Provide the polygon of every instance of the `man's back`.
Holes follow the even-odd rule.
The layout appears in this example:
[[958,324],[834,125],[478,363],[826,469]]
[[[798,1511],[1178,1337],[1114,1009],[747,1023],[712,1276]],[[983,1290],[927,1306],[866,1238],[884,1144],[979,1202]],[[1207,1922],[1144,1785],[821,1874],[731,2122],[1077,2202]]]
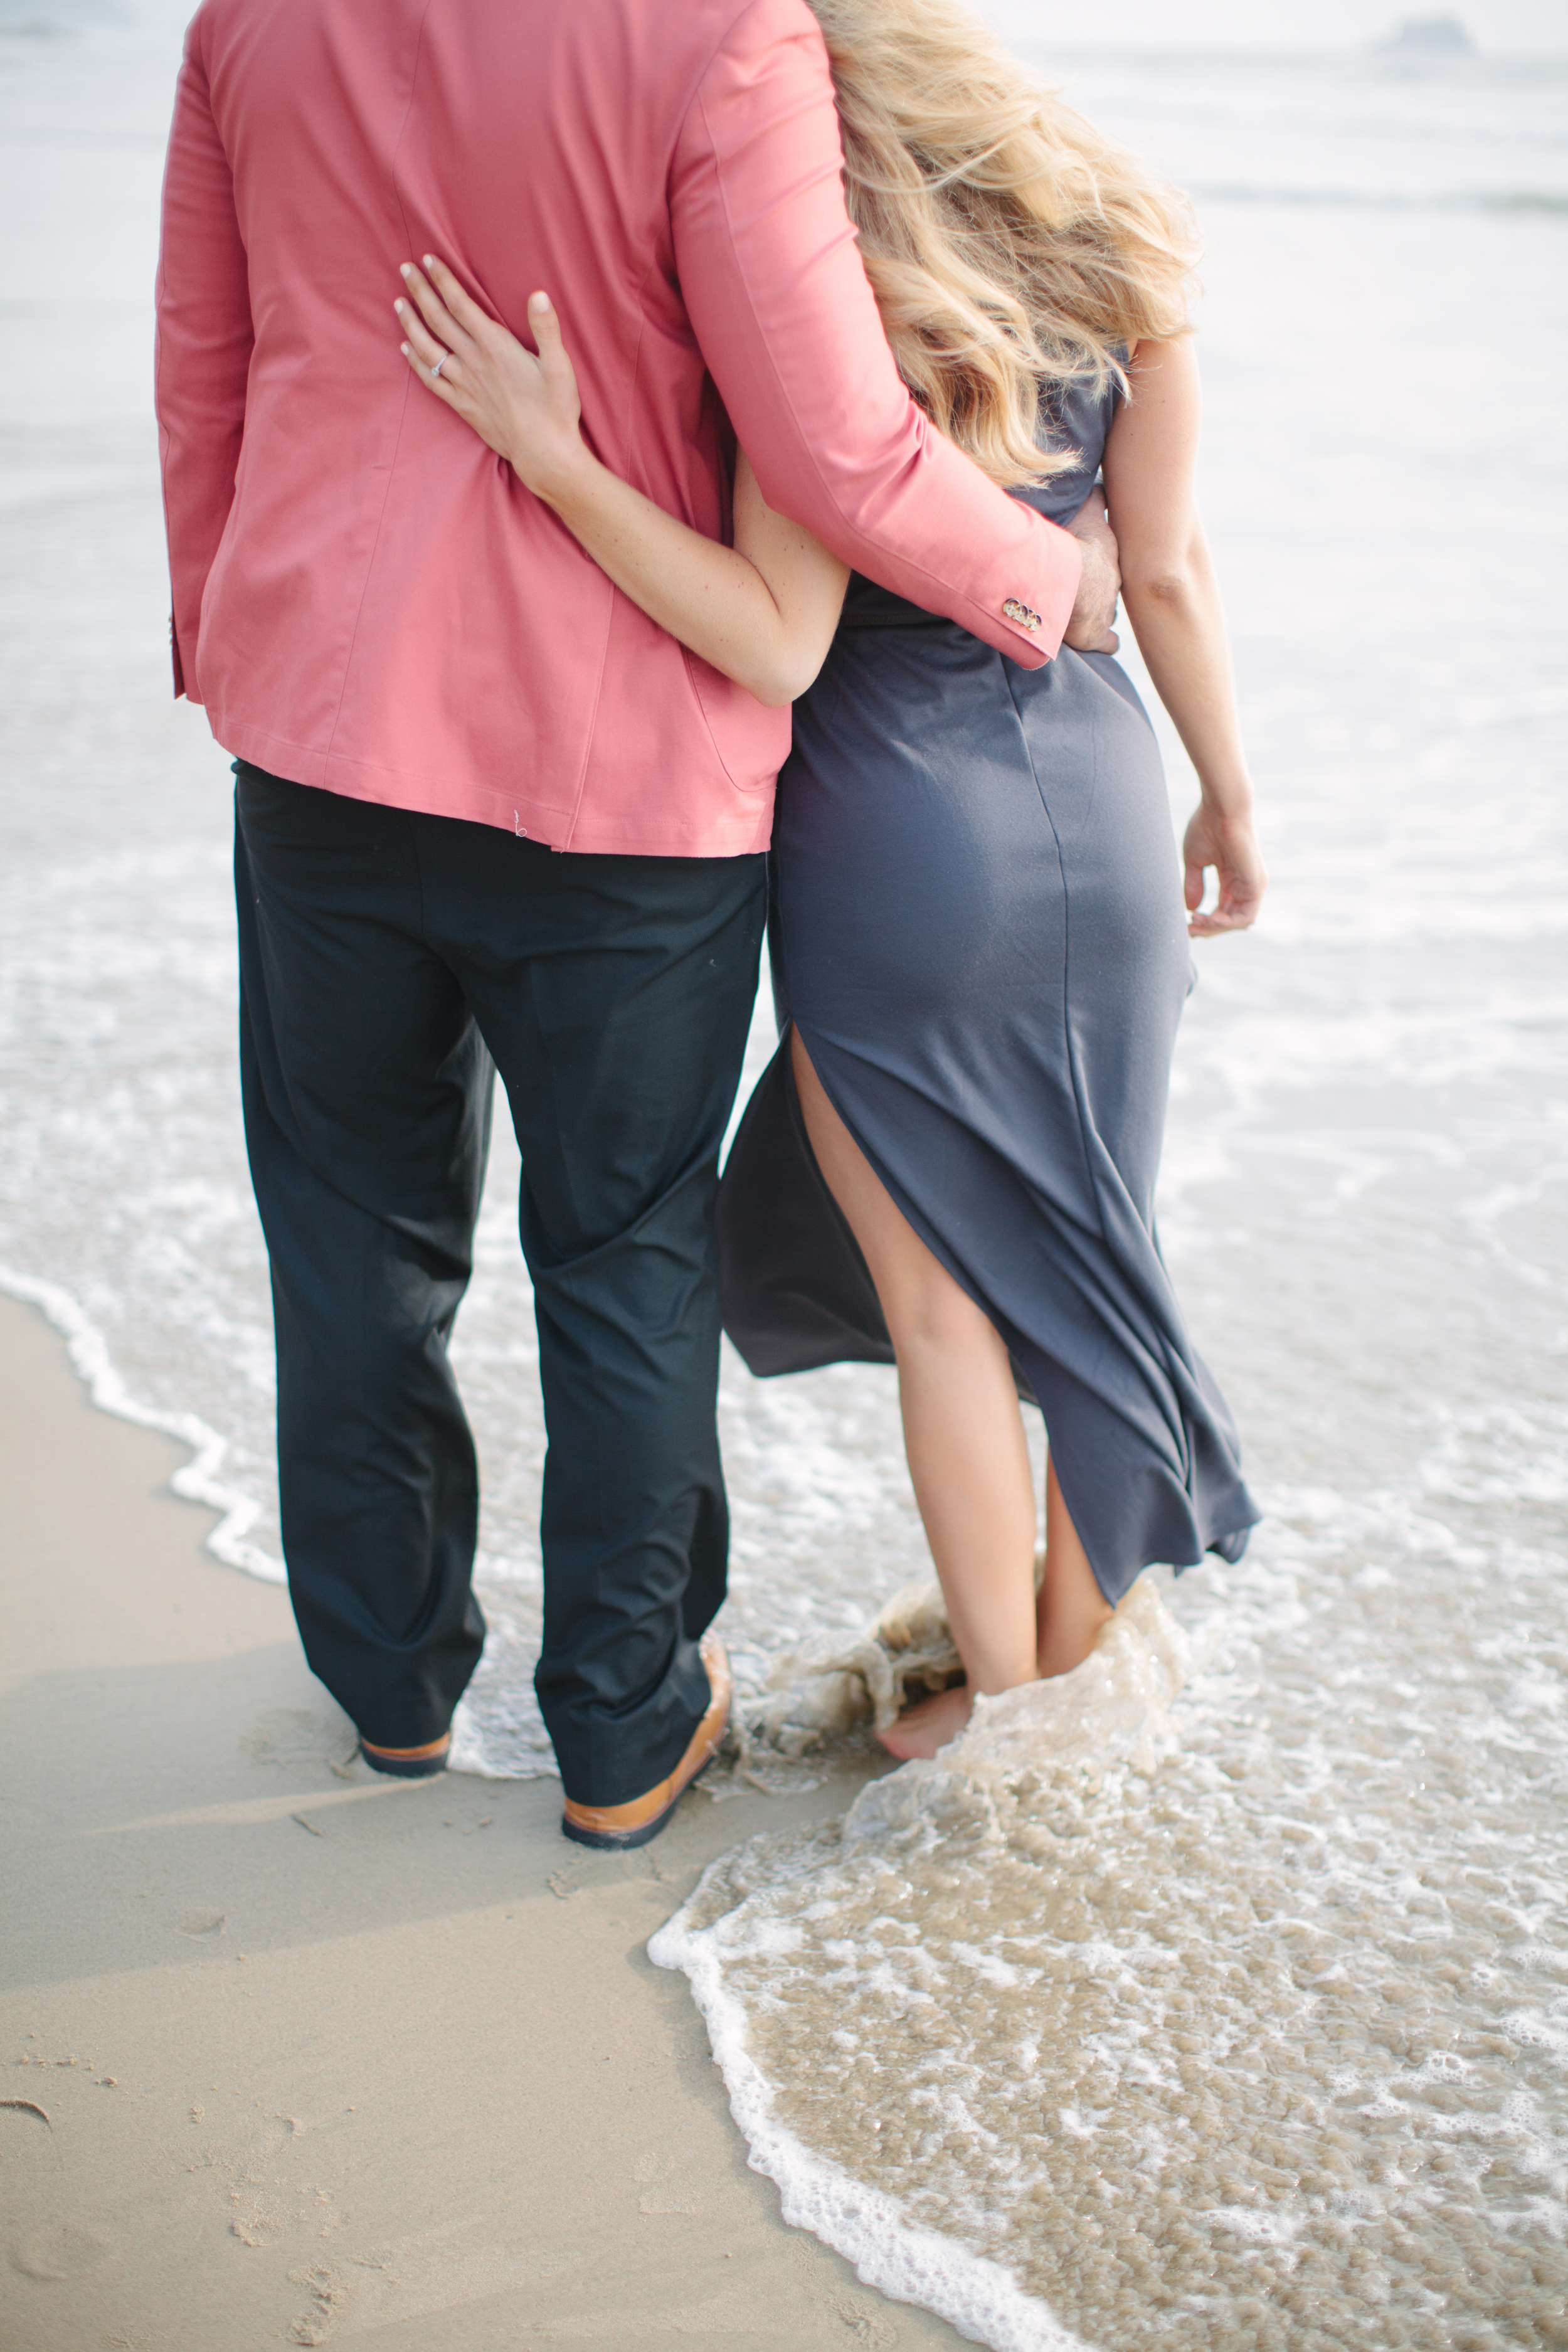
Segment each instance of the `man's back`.
[[1056,648],[1079,585],[1077,548],[931,434],[898,379],[845,215],[837,119],[822,38],[804,0],[208,0],[191,26],[166,178],[157,369],[177,657],[237,762],[241,1094],[277,1307],[279,1494],[291,1596],[310,1663],[351,1717],[374,1769],[408,1777],[440,1769],[484,1629],[471,1590],[479,1468],[445,1344],[466,1282],[498,1071],[517,1130],[549,1444],[540,1516],[546,1597],[536,1688],[563,1775],[567,1834],[602,1848],[646,1843],[713,1748],[728,1703],[722,1652],[698,1647],[723,1597],[728,1522],[714,1411],[720,1336],[711,1205],[756,986],[773,781],[790,728],[652,625],[403,362],[392,310],[399,263],[437,250],[511,327],[541,284],[560,307],[601,457],[668,509],[711,533],[723,524],[729,419],[770,502],[863,572],[1035,666]]
[[[894,374],[845,219],[826,66],[816,24],[799,0],[208,0],[193,26],[166,186],[159,370],[179,656],[225,746],[274,772],[356,797],[470,817],[574,849],[733,854],[764,845],[789,723],[682,650],[616,591],[506,466],[407,375],[391,309],[402,260],[438,252],[497,315],[521,331],[529,292],[542,285],[558,304],[582,387],[585,431],[607,465],[705,533],[723,532],[727,452],[719,384],[770,497],[890,584],[963,618],[1029,661],[1044,651],[998,616],[1004,595],[1040,603],[1041,547],[909,406]],[[988,537],[946,566],[944,546]]]

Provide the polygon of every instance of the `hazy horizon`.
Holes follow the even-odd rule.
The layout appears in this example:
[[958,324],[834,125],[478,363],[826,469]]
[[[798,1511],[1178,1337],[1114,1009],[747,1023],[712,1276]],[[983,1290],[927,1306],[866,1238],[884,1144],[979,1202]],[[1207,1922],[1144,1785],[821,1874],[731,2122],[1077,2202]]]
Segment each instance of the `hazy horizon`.
[[1058,48],[1064,54],[1093,50],[1163,52],[1220,50],[1268,55],[1365,52],[1391,37],[1405,23],[1439,15],[1457,17],[1485,58],[1568,58],[1568,14],[1558,0],[1477,0],[1455,8],[1389,5],[1383,0],[1321,0],[1310,13],[1283,8],[1259,11],[1250,0],[1187,0],[1175,11],[1163,0],[1123,0],[1100,16],[1062,0],[970,0],[972,7],[1015,46]]
[[[1568,60],[1568,14],[1558,0],[1479,0],[1453,10],[1389,6],[1381,0],[1322,0],[1309,15],[1284,9],[1259,12],[1251,0],[1189,0],[1175,13],[1162,0],[1126,0],[1097,16],[1060,0],[969,0],[975,11],[1016,47],[1069,55],[1097,52],[1162,54],[1222,51],[1234,55],[1308,56],[1365,52],[1391,37],[1404,23],[1424,16],[1455,15],[1484,58],[1502,61],[1536,58]],[[0,31],[145,26],[173,32],[180,30],[195,12],[190,0],[0,0]]]

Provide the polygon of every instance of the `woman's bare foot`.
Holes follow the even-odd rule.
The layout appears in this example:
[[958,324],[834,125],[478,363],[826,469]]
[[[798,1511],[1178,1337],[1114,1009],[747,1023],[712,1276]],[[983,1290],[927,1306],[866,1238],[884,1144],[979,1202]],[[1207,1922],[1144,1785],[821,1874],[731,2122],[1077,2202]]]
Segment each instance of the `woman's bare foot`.
[[973,1710],[973,1694],[966,1684],[940,1692],[903,1711],[893,1725],[875,1735],[880,1745],[900,1761],[933,1758],[939,1749],[961,1732],[968,1723]]

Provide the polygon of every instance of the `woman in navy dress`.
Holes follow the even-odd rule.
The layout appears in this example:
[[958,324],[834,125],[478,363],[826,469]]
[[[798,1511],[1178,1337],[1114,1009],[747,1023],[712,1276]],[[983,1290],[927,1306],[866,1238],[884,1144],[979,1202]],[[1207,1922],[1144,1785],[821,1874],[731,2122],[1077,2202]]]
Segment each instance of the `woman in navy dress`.
[[[773,944],[783,1044],[750,1105],[725,1171],[719,1218],[726,1328],[759,1373],[847,1360],[896,1360],[911,1476],[967,1680],[910,1710],[883,1738],[896,1755],[931,1754],[966,1721],[973,1697],[1072,1668],[1144,1565],[1238,1556],[1255,1519],[1226,1405],[1190,1341],[1154,1234],[1153,1205],[1174,1036],[1192,976],[1189,939],[1249,924],[1264,888],[1216,591],[1193,497],[1199,392],[1184,304],[1189,253],[1180,203],[1068,110],[1043,95],[950,0],[819,0],[846,135],[847,192],[896,358],[937,425],[1047,516],[1085,531],[1104,498],[1120,548],[1124,600],[1149,670],[1194,761],[1203,794],[1177,857],[1155,739],[1110,639],[1031,670],[858,575],[764,504],[743,452],[737,461],[734,547],[706,541],[605,470],[581,442],[573,375],[548,299],[530,306],[538,359],[482,314],[439,264],[409,278],[408,363],[505,457],[644,610],[766,701],[795,700],[794,751],[779,781]],[[1037,1505],[1019,1396],[1037,1400],[1048,1429],[1046,1577],[1035,1592]]]

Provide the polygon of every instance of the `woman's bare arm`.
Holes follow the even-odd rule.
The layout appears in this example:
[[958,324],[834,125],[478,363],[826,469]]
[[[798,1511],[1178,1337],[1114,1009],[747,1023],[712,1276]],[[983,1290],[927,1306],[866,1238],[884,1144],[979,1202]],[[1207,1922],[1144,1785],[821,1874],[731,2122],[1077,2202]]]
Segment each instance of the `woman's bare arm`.
[[583,442],[576,382],[553,307],[542,293],[530,298],[530,323],[539,346],[537,357],[475,304],[444,264],[426,256],[425,271],[404,269],[410,299],[395,306],[406,335],[403,353],[421,381],[479,434],[563,522],[616,584],[671,635],[772,708],[795,700],[817,675],[838,620],[848,571],[808,533],[767,508],[742,452],[736,469],[733,548],[709,540],[605,468]]
[[[1190,340],[1139,344],[1129,368],[1132,397],[1120,407],[1107,441],[1102,465],[1110,518],[1120,549],[1123,602],[1146,666],[1197,772],[1202,797],[1184,837],[1185,898],[1195,936],[1247,927],[1256,918],[1267,880],[1254,830],[1254,793],[1241,741],[1222,608],[1208,547],[1195,509],[1194,482],[1201,403],[1196,360]],[[1217,870],[1218,903],[1201,913],[1205,866]]]

